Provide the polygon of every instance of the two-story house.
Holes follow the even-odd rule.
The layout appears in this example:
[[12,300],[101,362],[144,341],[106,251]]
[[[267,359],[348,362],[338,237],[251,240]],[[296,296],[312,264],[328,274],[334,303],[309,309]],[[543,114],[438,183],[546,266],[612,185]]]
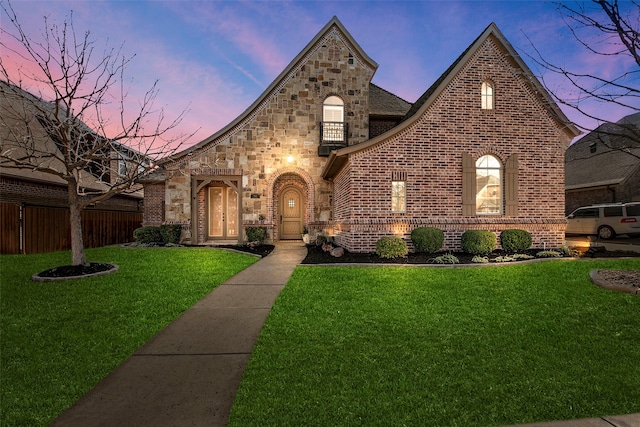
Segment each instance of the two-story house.
[[337,18],[333,17],[247,110],[224,128],[199,143],[162,162],[162,169],[145,180],[145,224],[182,223],[185,241],[192,244],[243,239],[243,228],[249,225],[265,225],[273,240],[299,239],[302,230],[333,235],[337,244],[355,252],[373,252],[377,238],[388,235],[408,237],[413,227],[434,226],[445,230],[446,249],[459,249],[459,237],[466,229],[484,229],[497,232],[507,228],[521,228],[532,232],[535,245],[561,246],[564,238],[564,149],[577,133],[496,26],[492,23],[413,105],[371,83],[378,64],[366,54]]
[[[71,245],[68,182],[62,177],[64,170],[62,144],[50,127],[55,123],[52,104],[16,86],[0,80],[0,253],[7,254],[28,253],[38,253],[69,249]],[[82,212],[83,238],[86,247],[95,247],[132,241],[134,229],[141,225],[143,196],[140,186],[135,186],[134,191],[115,195],[106,200],[92,205]],[[79,192],[99,195],[136,173],[138,165],[130,159],[148,159],[127,146],[112,141],[107,144],[100,144],[100,139],[86,124],[81,124],[85,135],[79,139],[90,145],[103,146],[92,154],[92,160],[78,175]],[[21,160],[23,164],[20,168],[11,159]]]

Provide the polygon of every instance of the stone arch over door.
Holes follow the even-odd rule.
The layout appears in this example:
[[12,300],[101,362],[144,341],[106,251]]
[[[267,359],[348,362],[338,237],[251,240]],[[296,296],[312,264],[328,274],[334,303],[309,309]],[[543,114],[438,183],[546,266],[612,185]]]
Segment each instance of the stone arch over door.
[[273,184],[268,187],[269,191],[268,200],[270,202],[269,211],[271,215],[274,226],[274,240],[280,240],[282,231],[281,224],[281,215],[285,219],[284,212],[282,212],[283,202],[288,206],[290,200],[282,201],[285,192],[292,190],[300,195],[301,221],[303,227],[310,223],[313,217],[314,199],[313,183],[308,176],[309,180],[307,181],[304,176],[296,171],[286,171],[281,173],[273,180]]

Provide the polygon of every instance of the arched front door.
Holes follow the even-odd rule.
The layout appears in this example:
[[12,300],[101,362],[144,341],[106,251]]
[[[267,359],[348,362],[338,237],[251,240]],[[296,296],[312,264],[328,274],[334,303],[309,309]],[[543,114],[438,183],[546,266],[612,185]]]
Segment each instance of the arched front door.
[[279,203],[280,221],[279,237],[283,240],[301,239],[301,235],[304,225],[304,201],[301,191],[294,187],[287,187],[282,190]]

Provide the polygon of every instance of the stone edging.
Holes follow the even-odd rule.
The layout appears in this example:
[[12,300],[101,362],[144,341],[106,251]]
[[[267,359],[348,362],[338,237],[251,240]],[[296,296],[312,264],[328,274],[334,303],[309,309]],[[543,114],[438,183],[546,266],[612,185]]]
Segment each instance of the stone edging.
[[99,272],[83,275],[76,276],[56,277],[42,277],[35,274],[31,276],[31,280],[35,282],[50,282],[61,281],[84,278],[100,276],[108,274],[113,273],[119,270],[119,266],[115,264],[104,263],[112,266],[111,269]]
[[589,274],[591,281],[598,286],[608,289],[616,291],[629,293],[637,295],[640,295],[640,288],[635,288],[628,286],[622,286],[611,283],[599,276],[599,272],[602,270],[591,270]]

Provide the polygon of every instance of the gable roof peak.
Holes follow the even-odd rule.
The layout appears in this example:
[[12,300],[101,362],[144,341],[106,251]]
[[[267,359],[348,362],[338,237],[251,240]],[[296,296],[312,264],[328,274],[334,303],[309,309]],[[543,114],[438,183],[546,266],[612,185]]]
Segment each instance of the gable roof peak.
[[333,16],[316,35],[247,109],[226,126],[203,140],[171,156],[162,159],[159,163],[162,164],[181,161],[186,157],[194,154],[204,149],[210,144],[224,136],[229,136],[230,132],[250,116],[254,112],[277,90],[278,86],[287,80],[291,74],[303,61],[307,55],[314,51],[323,40],[334,30],[340,33],[339,37],[353,50],[353,54],[363,62],[365,66],[372,70],[371,76],[372,78],[379,65],[369,57],[348,31],[337,17]]

